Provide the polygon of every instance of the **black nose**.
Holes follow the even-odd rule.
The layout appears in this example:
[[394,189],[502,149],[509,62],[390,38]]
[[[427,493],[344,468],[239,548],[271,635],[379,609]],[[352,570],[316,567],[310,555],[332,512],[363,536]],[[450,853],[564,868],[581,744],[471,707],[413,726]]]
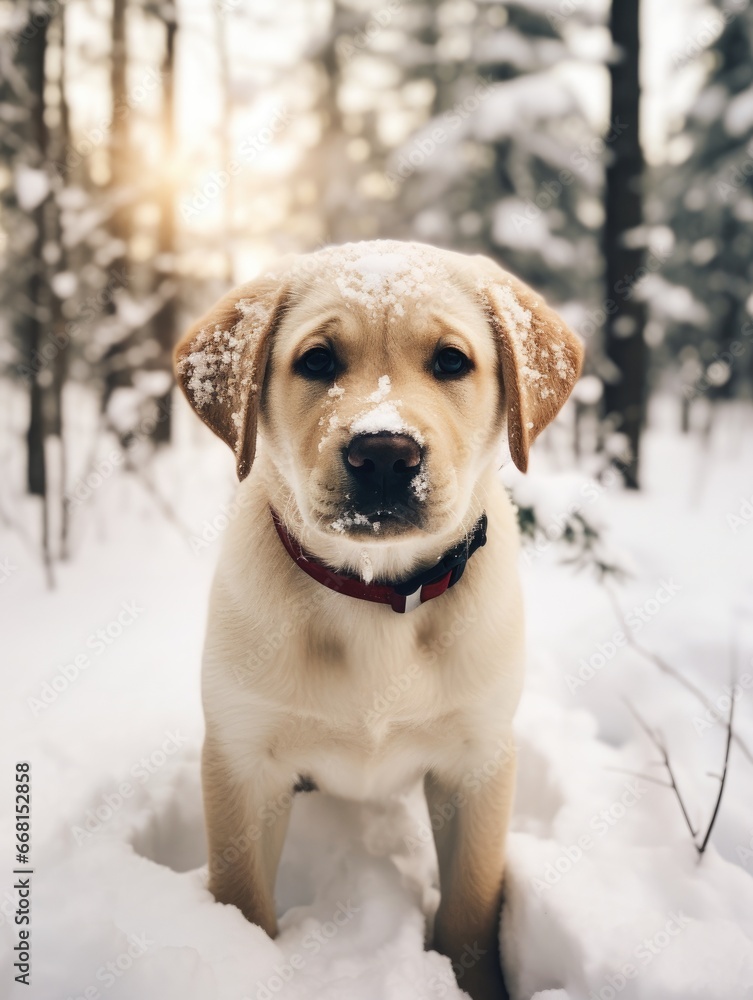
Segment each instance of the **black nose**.
[[359,435],[351,440],[344,453],[345,468],[357,482],[370,493],[378,493],[384,501],[402,491],[419,471],[422,458],[421,448],[411,436],[400,434],[379,433]]

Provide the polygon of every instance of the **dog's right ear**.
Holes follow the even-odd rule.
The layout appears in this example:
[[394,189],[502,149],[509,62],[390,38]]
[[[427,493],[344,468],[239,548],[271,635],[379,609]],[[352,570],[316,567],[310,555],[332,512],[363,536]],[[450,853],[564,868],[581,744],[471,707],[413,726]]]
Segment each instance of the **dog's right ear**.
[[235,453],[238,479],[243,480],[251,470],[256,448],[258,405],[272,334],[285,309],[285,286],[279,274],[269,273],[228,293],[199,321],[193,325],[176,347],[174,357],[176,378],[191,405],[200,417]]

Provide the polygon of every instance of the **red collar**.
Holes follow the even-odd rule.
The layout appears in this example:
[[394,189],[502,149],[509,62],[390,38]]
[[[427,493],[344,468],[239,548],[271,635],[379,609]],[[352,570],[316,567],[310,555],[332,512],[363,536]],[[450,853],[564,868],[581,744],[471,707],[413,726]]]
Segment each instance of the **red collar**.
[[428,601],[440,596],[459,580],[471,555],[486,542],[487,516],[483,514],[465,539],[446,553],[434,566],[397,584],[371,583],[367,584],[356,578],[335,572],[307,555],[296,540],[292,539],[278,515],[272,510],[272,517],[278,534],[285,548],[297,565],[311,577],[330,589],[354,598],[375,603],[390,605],[393,611],[400,613],[413,610]]

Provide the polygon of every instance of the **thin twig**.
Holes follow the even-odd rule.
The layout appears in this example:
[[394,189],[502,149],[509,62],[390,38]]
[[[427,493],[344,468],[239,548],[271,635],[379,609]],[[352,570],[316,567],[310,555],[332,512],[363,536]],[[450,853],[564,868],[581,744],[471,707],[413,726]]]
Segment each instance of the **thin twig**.
[[712,832],[719,810],[727,776],[730,753],[730,749],[733,736],[733,723],[735,699],[733,695],[730,700],[730,709],[727,727],[727,737],[724,762],[718,794],[709,824],[705,835],[701,844],[698,848],[699,854],[703,855]]
[[[615,614],[625,628],[625,633],[627,644],[640,655],[654,664],[661,671],[671,677],[683,686],[701,702],[706,709],[716,714],[716,709],[711,700],[696,685],[660,656],[647,649],[635,640],[630,630],[616,596],[608,583],[602,579],[602,585],[609,599]],[[753,764],[753,753],[743,739],[737,733],[733,733],[733,739],[749,762]]]
[[649,726],[630,702],[626,700],[628,708],[635,719],[662,756],[662,760],[668,774],[671,784],[670,786],[674,792],[681,809],[685,822],[690,832],[697,850],[696,838],[698,831],[694,829],[686,808],[673,771],[665,745]]

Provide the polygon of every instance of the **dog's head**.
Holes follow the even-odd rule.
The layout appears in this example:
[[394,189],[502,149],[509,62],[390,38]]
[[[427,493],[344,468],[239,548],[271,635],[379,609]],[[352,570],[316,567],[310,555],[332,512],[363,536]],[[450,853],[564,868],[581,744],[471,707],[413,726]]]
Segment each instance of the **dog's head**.
[[256,451],[257,425],[274,466],[294,499],[302,522],[312,533],[357,537],[360,544],[424,533],[438,534],[463,521],[481,473],[495,460],[505,425],[513,461],[525,472],[530,444],[559,411],[580,374],[582,345],[538,295],[487,258],[466,256],[416,244],[379,241],[326,249],[283,262],[272,271],[229,294],[185,336],[176,351],[176,370],[181,387],[202,419],[235,451],[239,479],[248,475]]

